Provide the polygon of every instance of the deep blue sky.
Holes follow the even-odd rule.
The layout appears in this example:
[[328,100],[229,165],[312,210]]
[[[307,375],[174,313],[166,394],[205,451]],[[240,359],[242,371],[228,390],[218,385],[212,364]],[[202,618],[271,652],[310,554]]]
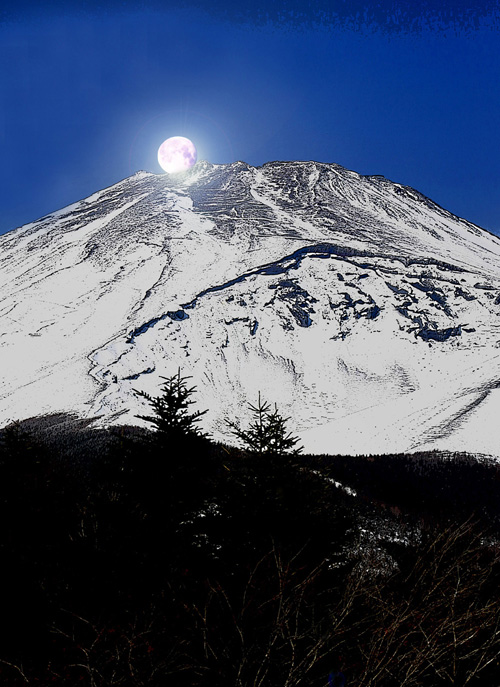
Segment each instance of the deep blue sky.
[[242,160],[257,166],[272,160],[314,160],[337,163],[364,174],[382,174],[391,179],[415,187],[446,208],[500,235],[500,0],[444,0],[424,3],[323,0],[307,3],[296,0],[269,0],[244,11],[224,0],[143,0],[31,2],[18,0],[0,8],[0,233],[34,220],[109,185],[141,169],[161,174],[156,157],[158,145],[170,135],[189,136],[198,148],[198,158],[220,163]]

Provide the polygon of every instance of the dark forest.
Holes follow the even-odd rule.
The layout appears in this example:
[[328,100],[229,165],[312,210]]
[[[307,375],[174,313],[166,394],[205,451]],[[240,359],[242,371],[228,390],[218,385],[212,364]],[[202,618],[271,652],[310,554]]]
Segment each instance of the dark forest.
[[204,412],[189,412],[197,394],[179,374],[166,380],[157,398],[146,397],[150,404],[149,429],[131,425],[102,429],[69,413],[33,418],[0,429],[0,552],[3,583],[0,589],[0,683],[4,685],[125,686],[316,687],[434,687],[499,684],[500,678],[500,464],[466,454],[416,453],[409,455],[304,455],[279,410],[260,398],[251,407],[255,420],[247,429],[231,422],[235,445],[220,444],[201,432],[197,424]]

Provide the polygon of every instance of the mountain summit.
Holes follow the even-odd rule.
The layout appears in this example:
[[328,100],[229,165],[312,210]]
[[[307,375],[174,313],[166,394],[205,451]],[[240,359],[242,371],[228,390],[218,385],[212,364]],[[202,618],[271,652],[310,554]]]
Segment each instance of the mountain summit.
[[146,409],[134,389],[157,395],[162,377],[180,372],[198,386],[197,407],[208,410],[202,427],[216,439],[231,441],[224,419],[245,418],[246,408],[260,394],[290,419],[289,428],[300,437],[306,451],[318,453],[369,453],[437,448],[500,455],[497,412],[500,377],[500,238],[446,211],[417,191],[379,176],[363,176],[335,164],[308,162],[270,162],[257,169],[241,161],[217,166],[201,160],[187,173],[170,176],[140,172],[83,200],[0,237],[0,423],[60,411],[72,411],[105,424],[142,423],[135,416]]

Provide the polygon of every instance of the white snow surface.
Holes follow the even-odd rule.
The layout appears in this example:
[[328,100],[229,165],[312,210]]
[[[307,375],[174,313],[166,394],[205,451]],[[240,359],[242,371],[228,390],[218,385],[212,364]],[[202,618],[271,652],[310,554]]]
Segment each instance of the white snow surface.
[[151,409],[133,390],[159,395],[162,378],[181,371],[197,389],[195,409],[208,409],[201,427],[216,439],[234,443],[224,420],[250,421],[249,403],[256,402],[258,394],[278,407],[307,453],[362,453],[433,449],[500,455],[497,414],[500,398],[500,238],[446,211],[415,190],[376,176],[363,176],[334,164],[310,162],[270,162],[257,169],[243,162],[215,166],[202,160],[188,172],[172,176],[141,172],[68,207],[0,237],[0,425],[38,415],[65,411],[99,419],[98,424],[146,424],[135,416]]

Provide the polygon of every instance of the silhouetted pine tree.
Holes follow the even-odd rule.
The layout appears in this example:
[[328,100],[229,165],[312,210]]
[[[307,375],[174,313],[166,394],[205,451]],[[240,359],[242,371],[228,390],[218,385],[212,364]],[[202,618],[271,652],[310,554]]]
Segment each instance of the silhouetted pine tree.
[[158,541],[169,550],[171,569],[182,566],[188,567],[186,562],[198,549],[196,542],[204,539],[204,519],[199,517],[200,512],[204,513],[213,499],[217,471],[218,459],[209,437],[198,428],[197,423],[208,410],[191,412],[190,406],[195,402],[191,398],[197,388],[187,386],[188,377],[182,377],[180,368],[175,376],[164,378],[160,396],[152,397],[144,392],[136,392],[138,396],[146,398],[154,412],[150,415],[138,415],[156,428],[148,441],[131,454],[132,468],[129,474],[133,477],[127,489],[131,497],[135,496],[138,507],[145,514],[143,540],[145,546],[158,551],[157,569],[161,572],[164,568],[164,554],[158,546]]
[[284,455],[297,455],[301,453],[302,447],[294,448],[299,440],[286,430],[286,424],[289,418],[283,418],[279,413],[276,405],[272,413],[270,404],[262,400],[259,392],[257,406],[248,405],[255,416],[255,420],[247,430],[242,430],[237,423],[228,420],[226,421],[232,432],[244,445],[248,450],[260,456],[265,455],[279,456]]
[[158,435],[165,442],[174,442],[187,437],[208,437],[195,425],[208,410],[200,411],[189,414],[188,407],[195,402],[189,398],[195,392],[196,387],[188,388],[185,381],[191,377],[181,377],[180,367],[177,374],[167,378],[160,377],[165,380],[162,386],[162,394],[157,397],[152,397],[144,391],[135,391],[137,395],[146,399],[153,408],[155,415],[138,415],[138,417],[151,423],[156,427]]

